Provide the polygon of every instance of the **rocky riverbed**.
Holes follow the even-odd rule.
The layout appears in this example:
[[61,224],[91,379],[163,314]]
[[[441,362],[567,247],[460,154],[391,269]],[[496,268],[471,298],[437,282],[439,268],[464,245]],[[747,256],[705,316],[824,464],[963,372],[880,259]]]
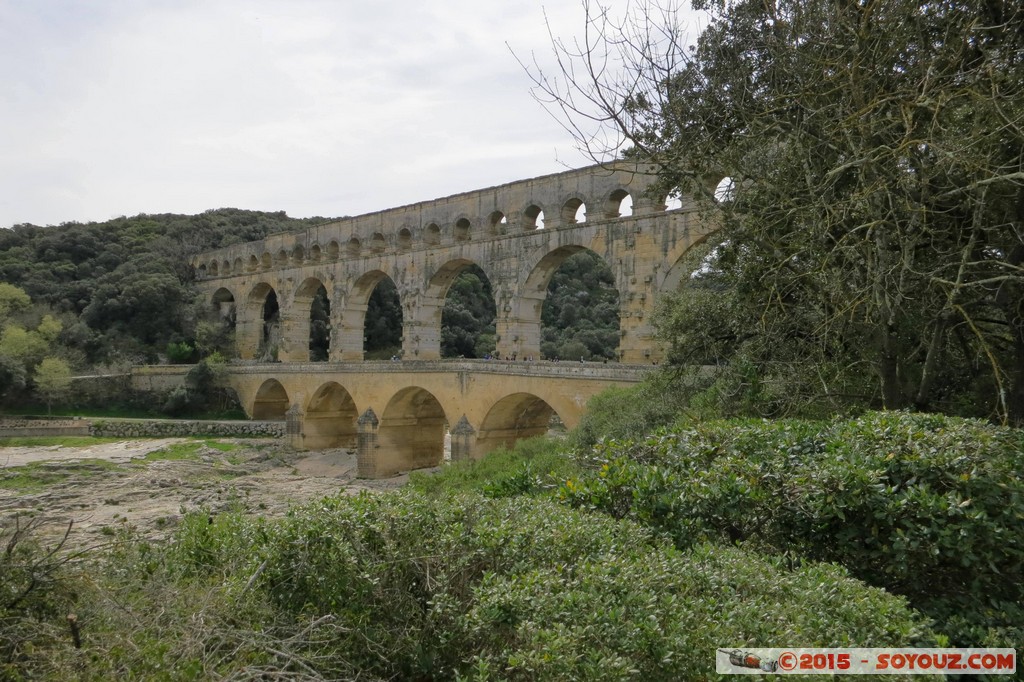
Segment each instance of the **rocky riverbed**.
[[342,449],[307,452],[292,452],[275,439],[220,439],[195,440],[167,438],[96,443],[83,447],[48,446],[40,447],[0,447],[0,525],[13,523],[15,516],[42,518],[47,534],[62,534],[71,522],[73,542],[79,545],[94,544],[112,536],[119,527],[131,526],[148,536],[161,537],[175,527],[183,514],[194,509],[215,513],[228,508],[243,508],[255,515],[275,516],[283,514],[291,504],[300,503],[338,492],[383,491],[397,489],[407,481],[407,474],[376,481],[357,480],[355,452]]

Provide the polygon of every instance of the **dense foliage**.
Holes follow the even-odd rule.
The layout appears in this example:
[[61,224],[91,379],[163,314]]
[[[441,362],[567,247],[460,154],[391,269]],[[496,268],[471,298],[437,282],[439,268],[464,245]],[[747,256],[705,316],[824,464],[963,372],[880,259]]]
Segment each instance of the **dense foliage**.
[[65,323],[61,338],[66,345],[81,352],[84,364],[96,364],[123,361],[155,361],[171,342],[194,342],[196,322],[204,315],[205,302],[197,302],[189,258],[202,251],[241,242],[260,239],[271,233],[302,228],[324,221],[320,218],[292,219],[283,214],[219,208],[193,216],[168,214],[122,217],[100,223],[70,223],[48,227],[20,225],[0,231],[0,280],[22,288],[34,302],[50,307]]
[[664,532],[680,548],[711,540],[740,543],[767,553],[841,564],[862,580],[908,597],[912,605],[938,620],[938,629],[958,645],[1014,645],[1024,637],[1024,585],[1008,576],[1024,575],[1024,432],[956,418],[888,412],[832,422],[760,421],[680,424],[678,429],[634,441],[602,441],[590,452],[592,472],[562,485],[561,497],[575,506],[602,510],[617,518],[631,518]]
[[541,355],[547,358],[598,360],[603,359],[616,359],[619,325],[619,297],[611,268],[601,257],[590,251],[582,251],[567,258],[552,276],[542,310],[542,330]]
[[374,289],[369,298],[364,324],[364,349],[366,359],[385,359],[400,353],[402,346],[403,313],[397,288],[391,278],[383,278]]
[[[900,599],[857,582],[836,566],[810,565],[792,569],[782,561],[739,549],[702,545],[681,553],[638,525],[528,497],[492,500],[468,493],[435,497],[405,494],[329,498],[295,510],[286,519],[271,522],[248,519],[239,514],[190,514],[169,543],[155,544],[127,538],[77,586],[78,595],[51,591],[56,607],[34,619],[14,607],[0,612],[0,626],[20,627],[0,666],[9,678],[66,679],[72,669],[77,679],[272,677],[449,680],[625,679],[680,680],[706,676],[713,670],[715,647],[769,645],[783,638],[797,646],[934,644],[934,635]],[[82,625],[82,649],[53,640],[54,624],[72,607]],[[3,586],[23,590],[20,574],[0,573]]]
[[441,356],[445,358],[482,358],[494,352],[496,343],[496,310],[492,288],[484,272],[476,265],[463,270],[453,282],[447,293],[441,319]]
[[1024,7],[1014,0],[882,0],[867,2],[729,0],[694,2],[710,16],[692,50],[668,3],[653,1],[631,11],[622,24],[594,4],[585,43],[555,44],[563,70],[556,79],[538,70],[537,84],[596,158],[627,146],[629,156],[656,164],[662,194],[676,188],[697,201],[706,218],[722,226],[713,265],[724,288],[722,295],[690,290],[676,300],[661,326],[678,364],[709,361],[722,366],[718,396],[730,410],[748,397],[755,398],[736,411],[758,414],[799,414],[818,400],[830,406],[878,406],[964,413],[1017,422],[1024,420],[1024,118]]

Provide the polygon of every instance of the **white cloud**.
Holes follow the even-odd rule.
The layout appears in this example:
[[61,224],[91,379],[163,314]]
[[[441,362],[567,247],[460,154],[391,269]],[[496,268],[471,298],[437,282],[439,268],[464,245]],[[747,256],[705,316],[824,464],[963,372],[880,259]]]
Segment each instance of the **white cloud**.
[[[529,0],[360,3],[313,0],[150,0],[85,3],[57,0],[8,0],[0,5],[0,136],[0,225],[97,220],[143,212],[195,212],[223,206],[285,211],[294,216],[357,214],[552,172],[584,163],[566,132],[529,96],[529,81],[506,46],[506,41],[523,55],[550,50],[543,7]],[[582,27],[582,8],[572,2],[546,12],[557,34],[571,35]]]

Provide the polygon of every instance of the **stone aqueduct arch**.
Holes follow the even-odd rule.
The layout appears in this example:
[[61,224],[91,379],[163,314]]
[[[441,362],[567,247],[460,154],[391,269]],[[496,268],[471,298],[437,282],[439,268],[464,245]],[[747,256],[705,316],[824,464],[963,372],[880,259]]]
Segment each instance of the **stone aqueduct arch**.
[[610,385],[627,386],[636,383],[650,366],[586,363],[536,363],[457,360],[443,361],[340,363],[264,363],[229,366],[230,380],[240,400],[255,419],[285,420],[296,427],[290,442],[298,448],[358,447],[361,457],[360,476],[386,476],[400,471],[441,463],[446,424],[452,435],[452,459],[477,458],[497,447],[547,432],[552,415],[557,415],[569,429],[578,424],[588,399]]
[[[284,233],[198,255],[192,260],[201,286],[221,309],[236,301],[236,342],[241,359],[256,359],[263,333],[263,305],[272,290],[280,306],[281,328],[277,357],[286,367],[309,361],[309,305],[321,284],[330,299],[331,335],[328,365],[362,363],[364,319],[370,294],[380,281],[390,277],[398,291],[403,312],[402,366],[440,359],[441,312],[449,286],[464,268],[476,264],[491,282],[497,313],[497,352],[503,357],[540,357],[540,316],[550,278],[565,259],[582,250],[594,251],[610,265],[619,291],[620,313],[620,363],[648,366],[661,358],[661,349],[654,343],[651,316],[662,288],[679,284],[678,263],[684,254],[712,231],[685,197],[679,209],[666,210],[664,200],[649,196],[654,178],[646,167],[623,163],[612,167],[597,166],[498,186],[327,223],[294,233]],[[371,447],[393,453],[361,468],[374,474],[434,463],[440,456],[436,441],[446,422],[452,429],[454,455],[459,429],[472,435],[463,446],[464,456],[477,456],[500,444],[543,431],[553,411],[569,424],[577,420],[584,400],[565,401],[558,395],[558,381],[513,382],[456,415],[451,405],[466,403],[448,389],[416,382],[417,376],[387,383],[385,393],[369,395],[343,377],[317,379],[328,367],[303,363],[303,379],[290,389],[279,365],[254,386],[251,375],[232,375],[249,415],[282,417],[289,407],[304,420],[298,440],[308,447],[357,442],[361,453]],[[619,216],[620,206],[628,198],[632,200],[631,215]],[[544,213],[544,228],[537,229],[537,217]],[[586,206],[585,223],[575,220]]]

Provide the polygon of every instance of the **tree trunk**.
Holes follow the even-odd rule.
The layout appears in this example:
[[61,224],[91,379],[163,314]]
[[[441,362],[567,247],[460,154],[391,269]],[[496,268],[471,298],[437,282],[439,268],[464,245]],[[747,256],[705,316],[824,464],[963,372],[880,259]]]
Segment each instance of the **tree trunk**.
[[917,410],[926,412],[930,406],[929,394],[934,383],[937,366],[945,345],[945,335],[948,324],[948,315],[942,315],[936,322],[930,339],[920,382],[914,403]]
[[904,397],[899,375],[899,363],[898,344],[895,331],[891,325],[886,325],[881,332],[881,349],[878,365],[878,369],[882,392],[883,403],[884,409],[901,409],[904,405]]

